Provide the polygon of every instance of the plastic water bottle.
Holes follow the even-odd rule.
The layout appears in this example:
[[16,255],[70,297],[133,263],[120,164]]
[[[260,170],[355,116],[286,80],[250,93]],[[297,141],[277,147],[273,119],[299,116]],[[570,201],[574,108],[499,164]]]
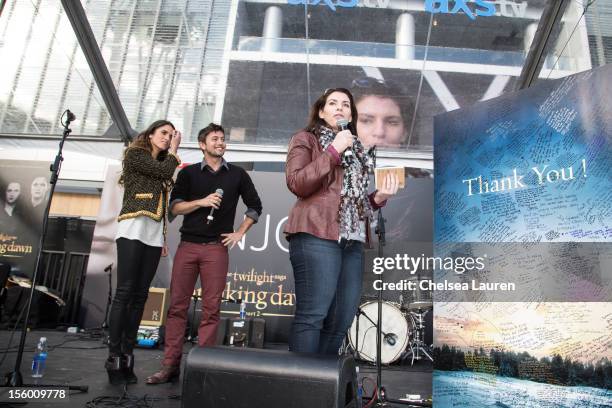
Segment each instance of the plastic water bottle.
[[246,302],[242,301],[240,304],[240,313],[239,315],[240,319],[245,319],[246,317]]
[[32,365],[32,372],[31,376],[34,378],[42,378],[45,370],[47,357],[47,341],[46,337],[41,337],[39,341],[33,358]]

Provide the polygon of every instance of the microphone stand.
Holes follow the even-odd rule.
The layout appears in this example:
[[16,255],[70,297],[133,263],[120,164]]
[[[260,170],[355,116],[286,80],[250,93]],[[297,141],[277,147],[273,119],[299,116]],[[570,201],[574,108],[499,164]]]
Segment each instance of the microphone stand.
[[107,300],[104,315],[104,319],[101,325],[102,337],[102,344],[108,344],[108,340],[107,331],[109,327],[108,322],[108,318],[110,306],[112,302],[112,271],[113,263],[110,263],[103,271],[108,273],[108,289]]
[[[39,271],[42,261],[43,244],[47,231],[50,208],[53,196],[57,182],[63,159],[62,152],[64,143],[67,137],[71,132],[69,126],[71,121],[76,119],[74,115],[67,109],[62,116],[66,115],[66,122],[62,124],[64,128],[62,138],[59,145],[59,149],[54,161],[50,166],[51,175],[50,182],[51,187],[43,218],[42,231],[39,242],[35,267],[32,278],[24,322],[22,327],[20,341],[17,356],[15,362],[14,370],[5,376],[4,386],[12,387],[51,386],[47,384],[41,385],[24,384],[22,375],[20,371],[27,332],[27,327],[30,315],[32,302]],[[87,392],[89,386],[68,386],[68,390],[78,390],[83,392]],[[66,387],[65,385],[54,385],[59,388]]]
[[[377,311],[378,312],[376,329],[376,366],[377,373],[376,390],[376,402],[375,407],[384,407],[389,405],[386,402],[386,393],[384,388],[382,385],[382,365],[381,361],[382,345],[381,337],[382,335],[382,285],[378,291],[377,306],[378,306]],[[383,248],[386,243],[385,221],[381,207],[378,211],[378,219],[376,229],[375,231],[378,237],[378,249],[377,253],[378,257],[383,257]],[[384,274],[380,274],[380,278],[383,279]]]
[[[372,407],[390,407],[389,402],[395,405],[418,406],[431,406],[431,404],[419,405],[423,402],[412,401],[392,400],[387,398],[385,389],[382,385],[382,364],[381,360],[382,350],[382,336],[386,336],[382,330],[382,305],[383,301],[382,294],[382,284],[378,292],[378,297],[377,301],[378,311],[376,330],[376,365],[377,373],[375,398],[376,402]],[[378,212],[377,225],[375,231],[378,237],[378,247],[377,256],[383,258],[383,248],[386,244],[385,218],[383,216],[382,208],[378,208]],[[380,275],[381,283],[384,283],[384,273]],[[375,158],[374,165],[375,167]]]

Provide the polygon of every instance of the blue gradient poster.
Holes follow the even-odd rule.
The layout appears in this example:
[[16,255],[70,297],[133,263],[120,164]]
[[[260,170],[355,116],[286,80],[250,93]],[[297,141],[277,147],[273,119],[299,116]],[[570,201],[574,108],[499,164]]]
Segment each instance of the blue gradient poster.
[[[482,270],[460,274],[436,270],[433,279],[445,288],[434,293],[434,360],[433,400],[435,407],[595,407],[612,406],[612,210],[612,79],[612,65],[556,80],[540,81],[533,87],[435,117],[434,239],[436,256],[470,256],[485,260]],[[474,282],[489,287],[487,291],[473,290]],[[500,281],[512,290],[495,291]]]
[[612,66],[607,66],[554,81],[541,81],[532,88],[435,117],[435,234],[437,242],[527,242],[610,241],[612,237],[612,112]]

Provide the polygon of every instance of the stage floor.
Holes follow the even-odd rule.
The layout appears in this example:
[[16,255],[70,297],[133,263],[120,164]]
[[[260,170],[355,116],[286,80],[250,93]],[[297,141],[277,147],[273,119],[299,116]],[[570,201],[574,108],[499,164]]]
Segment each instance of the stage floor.
[[[118,399],[124,392],[123,387],[108,384],[106,373],[103,366],[107,351],[100,338],[86,334],[68,334],[64,332],[36,330],[28,333],[21,371],[25,383],[33,383],[30,376],[33,351],[39,338],[43,336],[47,337],[50,348],[45,375],[40,384],[85,385],[89,386],[89,390],[86,394],[71,390],[69,404],[47,403],[32,403],[27,406],[46,407],[56,407],[60,406],[83,407],[90,401],[105,396]],[[154,386],[143,384],[144,378],[153,373],[159,368],[163,353],[160,349],[136,349],[135,354],[135,371],[140,383],[127,387],[127,393],[135,399],[146,397],[155,407],[180,408],[181,381]],[[432,393],[432,365],[428,362],[415,362],[415,366],[409,366],[409,359],[405,364],[383,367],[382,384],[386,389],[389,398],[398,399],[408,394],[418,394],[424,397],[430,397]],[[6,352],[11,332],[2,330],[0,334],[0,372],[2,376],[13,371],[20,332],[16,332],[11,342],[11,348]],[[374,390],[376,379],[376,367],[368,363],[360,363],[360,377],[369,377],[364,383],[365,391],[369,394]],[[184,347],[185,355],[193,346],[187,342]],[[271,348],[285,348],[286,345],[266,345]],[[0,394],[6,393],[8,389],[0,389]],[[393,407],[402,405],[388,405]]]

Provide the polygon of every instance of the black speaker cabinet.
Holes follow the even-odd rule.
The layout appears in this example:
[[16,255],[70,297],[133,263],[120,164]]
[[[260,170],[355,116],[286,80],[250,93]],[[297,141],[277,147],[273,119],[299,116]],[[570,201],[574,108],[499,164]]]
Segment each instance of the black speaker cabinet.
[[229,319],[228,324],[229,325],[228,330],[224,344],[239,347],[263,348],[265,328],[265,320],[260,318],[250,318],[242,319],[237,317]]
[[[187,324],[185,335],[193,339],[198,336],[199,325],[201,318],[201,312],[197,310],[195,314],[192,309],[190,309],[188,315],[188,326]],[[217,330],[216,337],[215,345],[221,345],[225,344],[227,336],[229,318],[221,316],[219,322]]]
[[[263,348],[265,329],[265,320],[258,318],[251,318],[247,317],[246,319],[221,317],[219,323],[216,336],[216,345],[232,345],[238,347],[244,347]],[[193,337],[197,336],[198,330],[197,326],[192,328],[188,328],[188,333]],[[199,320],[192,319],[193,323],[199,323]]]
[[232,408],[357,408],[357,379],[354,359],[348,356],[329,356],[293,353],[287,351],[226,347],[206,347],[192,349],[187,358],[183,376],[182,407]]

